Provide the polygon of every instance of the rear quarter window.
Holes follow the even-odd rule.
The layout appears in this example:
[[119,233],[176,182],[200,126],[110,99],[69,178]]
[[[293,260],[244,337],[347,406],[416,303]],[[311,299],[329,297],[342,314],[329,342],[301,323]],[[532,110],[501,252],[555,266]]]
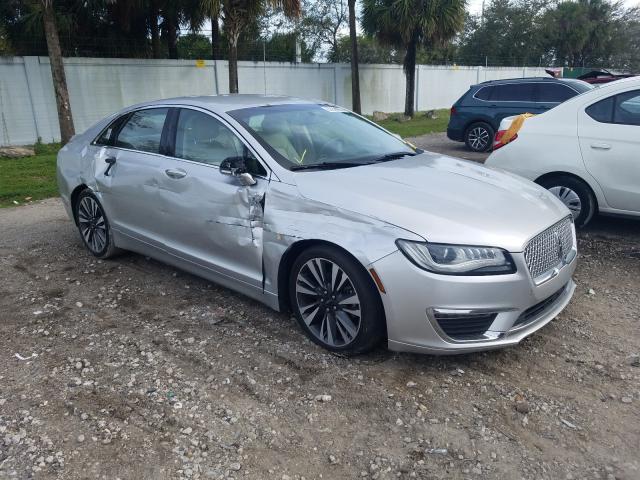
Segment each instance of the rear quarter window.
[[491,98],[494,87],[490,86],[486,86],[479,89],[474,95],[475,98],[486,101],[490,100]]
[[564,85],[555,83],[545,84],[539,84],[539,95],[538,102],[561,103],[577,95],[576,91],[569,87]]
[[514,83],[512,84],[494,85],[494,91],[491,100],[496,101],[525,102],[534,102],[534,97],[535,83]]

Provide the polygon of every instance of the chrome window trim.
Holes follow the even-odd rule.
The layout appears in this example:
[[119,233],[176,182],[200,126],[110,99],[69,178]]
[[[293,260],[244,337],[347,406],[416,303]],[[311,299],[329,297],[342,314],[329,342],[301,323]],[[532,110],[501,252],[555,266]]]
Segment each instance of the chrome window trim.
[[158,153],[120,147],[113,145],[104,145],[96,144],[95,142],[105,130],[114,123],[125,116],[144,110],[159,108],[185,108],[200,112],[213,117],[231,130],[252,153],[267,172],[266,176],[258,175],[254,175],[254,177],[269,180],[271,177],[272,170],[256,151],[237,130],[220,116],[209,110],[188,105],[177,104],[163,105],[155,105],[133,109],[126,112],[116,118],[107,125],[95,138],[91,145],[97,147],[148,155],[155,156],[166,159],[177,160],[183,162],[219,169],[219,165],[213,165]]
[[[517,82],[507,82],[498,84],[490,85],[486,85],[477,90],[472,97],[473,98],[479,101],[487,103],[499,102],[500,103],[523,103],[521,102],[540,104],[559,104],[564,102],[545,102],[535,101],[513,100],[484,100],[477,97],[476,96],[477,93],[484,88],[501,86],[502,85],[508,85],[531,84],[545,84],[550,82],[541,81],[540,80],[528,82],[529,81]],[[561,82],[553,83],[551,84],[559,84],[572,90],[578,95],[582,94],[577,90],[569,85]]]
[[[91,142],[90,145],[100,147],[108,147],[115,148],[115,146],[109,145],[101,145],[96,143],[104,131],[108,129],[112,125],[124,117],[141,111],[159,108],[171,108],[170,106],[164,105],[150,105],[152,106],[138,108],[129,110],[123,113],[107,124]],[[153,154],[153,152],[145,152],[140,150],[130,149],[126,149],[129,150],[145,153],[149,153]],[[166,117],[165,120],[166,123]]]

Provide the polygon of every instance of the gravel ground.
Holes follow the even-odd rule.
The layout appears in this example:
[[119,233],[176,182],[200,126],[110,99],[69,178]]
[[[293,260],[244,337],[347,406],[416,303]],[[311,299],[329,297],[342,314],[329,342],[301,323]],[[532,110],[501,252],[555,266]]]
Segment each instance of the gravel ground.
[[490,152],[474,152],[468,149],[464,143],[460,142],[455,142],[447,138],[446,133],[434,133],[406,139],[418,147],[428,151],[435,152],[455,157],[482,162],[489,156]]
[[0,479],[177,479],[181,478],[292,479],[488,478],[505,479],[640,479],[640,330],[640,222],[601,218],[579,236],[580,257],[575,298],[557,319],[515,348],[457,357],[418,356],[381,350],[352,360],[327,353],[306,340],[289,316],[276,313],[239,295],[139,255],[125,254],[111,261],[98,261],[87,254],[58,200],[0,210]]

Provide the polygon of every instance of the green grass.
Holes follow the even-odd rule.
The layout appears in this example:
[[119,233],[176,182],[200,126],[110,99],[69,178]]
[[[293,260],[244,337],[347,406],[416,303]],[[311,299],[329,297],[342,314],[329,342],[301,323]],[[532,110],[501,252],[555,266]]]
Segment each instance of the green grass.
[[[449,109],[436,110],[437,119],[426,118],[425,112],[417,112],[412,119],[405,121],[399,121],[398,119],[404,116],[401,114],[391,114],[387,120],[375,122],[388,130],[399,135],[404,138],[418,136],[431,133],[445,132],[449,119]],[[368,118],[373,119],[370,115]]]
[[0,208],[4,207],[20,205],[33,201],[56,196],[58,193],[56,181],[56,154],[61,145],[57,144],[35,144],[34,148],[36,155],[30,157],[12,158],[0,157]]

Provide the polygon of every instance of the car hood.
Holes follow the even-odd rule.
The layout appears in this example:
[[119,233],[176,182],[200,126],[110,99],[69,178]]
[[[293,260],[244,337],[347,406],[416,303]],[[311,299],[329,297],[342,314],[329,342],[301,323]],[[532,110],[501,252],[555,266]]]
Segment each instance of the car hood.
[[296,176],[296,182],[303,197],[381,220],[412,232],[431,242],[500,247],[512,252],[521,252],[533,236],[570,214],[569,210],[549,192],[530,181],[503,171],[482,166],[476,163],[431,153],[425,153],[415,156],[378,164],[336,170],[299,172]]

